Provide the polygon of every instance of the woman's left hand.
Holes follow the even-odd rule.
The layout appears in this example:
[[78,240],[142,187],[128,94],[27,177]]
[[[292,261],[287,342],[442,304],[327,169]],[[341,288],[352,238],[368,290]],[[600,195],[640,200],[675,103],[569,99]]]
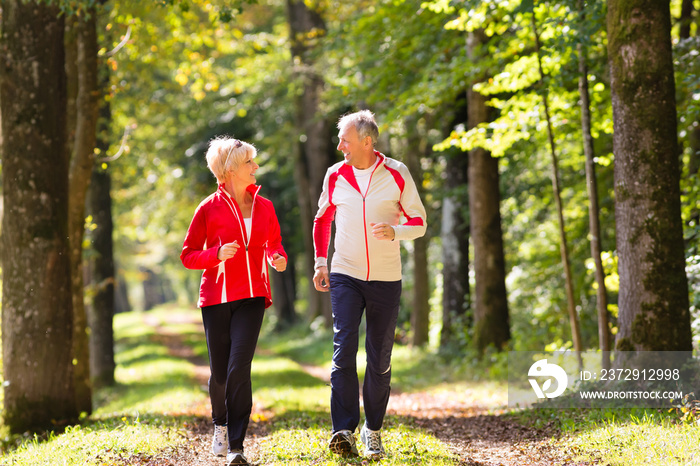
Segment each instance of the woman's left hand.
[[278,253],[275,253],[272,258],[272,265],[275,270],[279,272],[282,272],[286,270],[287,263],[287,259],[283,256]]

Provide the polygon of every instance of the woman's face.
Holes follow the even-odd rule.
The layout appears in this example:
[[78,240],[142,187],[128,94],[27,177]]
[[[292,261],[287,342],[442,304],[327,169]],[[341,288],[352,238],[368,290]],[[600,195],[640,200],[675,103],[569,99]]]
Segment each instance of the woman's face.
[[236,183],[240,183],[247,186],[256,182],[255,174],[259,166],[251,156],[247,153],[245,160],[241,162],[238,166],[229,172],[229,179]]

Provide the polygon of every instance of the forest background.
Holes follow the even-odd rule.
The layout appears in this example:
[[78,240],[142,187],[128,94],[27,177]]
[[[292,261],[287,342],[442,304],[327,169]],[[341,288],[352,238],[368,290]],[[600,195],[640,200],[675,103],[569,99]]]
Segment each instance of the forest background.
[[[90,387],[113,382],[114,360],[110,329],[112,313],[174,301],[195,307],[200,274],[183,268],[178,257],[195,206],[216,187],[203,159],[209,140],[225,133],[257,146],[261,192],[275,203],[290,261],[288,272],[274,277],[275,312],[269,316],[281,328],[301,321],[312,328],[331,324],[328,297],[312,291],[311,223],[325,169],[339,159],[335,123],[342,114],[364,107],[374,111],[381,129],[378,150],[407,164],[421,188],[429,219],[426,238],[402,244],[405,279],[397,341],[430,348],[466,363],[485,354],[496,363],[504,350],[583,349],[610,348],[630,340],[638,349],[687,350],[697,346],[700,302],[699,202],[700,138],[700,72],[697,1],[660,2],[661,26],[648,35],[632,29],[621,34],[610,20],[611,8],[624,10],[626,2],[580,1],[379,1],[168,1],[2,2],[3,66],[2,92],[3,218],[3,369],[17,383],[5,384],[6,421],[17,429],[90,410]],[[616,173],[615,133],[626,121],[614,121],[616,63],[608,40],[612,33],[642,43],[646,36],[659,36],[670,45],[648,49],[649,61],[670,64],[672,101],[652,100],[673,110],[671,118],[653,107],[637,135],[672,124],[673,136],[660,150],[670,173],[661,186],[643,175],[654,162],[636,160],[633,171]],[[76,403],[64,412],[8,409],[18,389],[25,397],[34,380],[26,367],[65,388]],[[625,273],[662,257],[677,261],[661,273],[668,281],[646,277],[640,290],[620,272],[620,234],[641,262],[626,263]],[[54,206],[41,226],[62,225],[64,245],[36,225],[21,232],[31,190],[42,193],[42,181]],[[670,302],[658,319],[653,309],[623,311],[622,295],[652,294]],[[664,228],[649,249],[627,217],[660,218]],[[25,318],[43,313],[56,329],[40,352],[19,355],[17,348],[38,335],[44,338],[47,326]],[[16,57],[33,44],[45,54],[37,73],[21,72]],[[39,118],[19,120],[21,102],[44,98]],[[63,268],[46,265],[45,248],[71,253]],[[625,185],[641,185],[636,202],[622,210],[619,197]],[[64,361],[71,368],[72,380],[60,379]],[[31,143],[46,140],[45,158]],[[62,88],[66,93],[52,110],[46,111]],[[661,326],[670,336],[659,340],[653,330]],[[33,207],[48,204],[37,195]],[[645,94],[648,81],[635,85]]]

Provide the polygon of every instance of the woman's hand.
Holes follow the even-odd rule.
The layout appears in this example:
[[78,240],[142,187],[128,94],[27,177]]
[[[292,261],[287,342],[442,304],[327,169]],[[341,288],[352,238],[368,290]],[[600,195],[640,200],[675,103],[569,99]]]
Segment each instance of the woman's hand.
[[273,268],[278,272],[282,272],[286,270],[287,263],[287,259],[283,256],[278,253],[274,253],[271,263]]
[[240,246],[238,245],[237,240],[233,242],[224,244],[220,247],[216,257],[221,261],[224,261],[234,256]]

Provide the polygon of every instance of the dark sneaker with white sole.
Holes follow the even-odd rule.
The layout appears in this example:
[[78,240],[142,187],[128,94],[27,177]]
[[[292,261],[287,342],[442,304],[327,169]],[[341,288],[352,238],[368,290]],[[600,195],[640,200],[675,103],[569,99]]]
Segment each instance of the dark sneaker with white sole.
[[329,446],[330,451],[336,454],[346,457],[359,456],[354,436],[352,432],[348,430],[340,430],[342,431],[335,432],[330,439]]
[[249,465],[249,463],[245,457],[242,451],[229,451],[227,455],[226,466],[243,465]]

